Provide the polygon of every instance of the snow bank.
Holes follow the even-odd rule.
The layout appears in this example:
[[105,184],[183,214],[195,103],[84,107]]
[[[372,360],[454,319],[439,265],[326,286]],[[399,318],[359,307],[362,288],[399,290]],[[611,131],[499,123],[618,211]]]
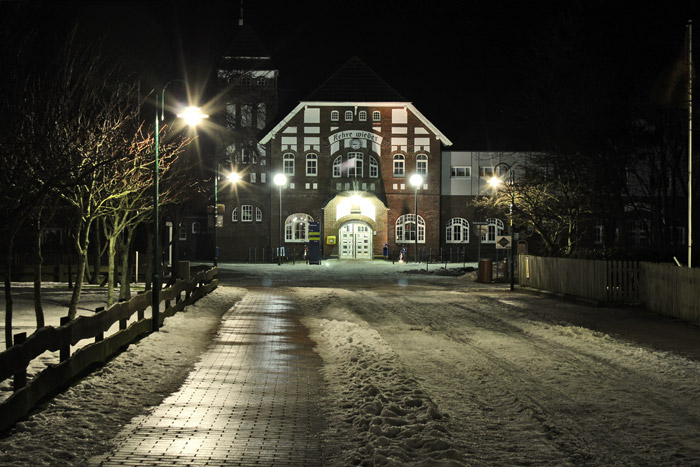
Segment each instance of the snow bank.
[[[307,317],[302,320],[310,330],[311,338],[318,343],[317,350],[324,360],[323,374],[327,384],[326,400],[324,404],[328,411],[329,426],[324,434],[324,447],[333,447],[333,451],[324,454],[328,465],[407,465],[452,466],[465,465],[462,457],[452,446],[451,436],[443,422],[445,417],[404,368],[396,353],[385,343],[380,335],[365,322],[342,320]],[[342,310],[330,310],[331,313],[342,314]]]

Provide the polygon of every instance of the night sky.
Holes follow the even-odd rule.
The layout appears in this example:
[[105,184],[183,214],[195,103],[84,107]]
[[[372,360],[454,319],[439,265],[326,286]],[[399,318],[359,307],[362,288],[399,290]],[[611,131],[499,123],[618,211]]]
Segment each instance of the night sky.
[[[561,17],[573,18],[578,37],[569,54],[575,69],[594,70],[617,77],[618,98],[625,99],[625,83],[640,75],[662,76],[674,62],[682,49],[686,22],[698,13],[697,3],[690,0],[668,2],[570,1],[561,2],[431,1],[286,1],[248,0],[244,6],[244,20],[255,28],[280,70],[280,87],[286,91],[281,107],[286,110],[310,93],[349,58],[358,56],[412,103],[455,143],[454,149],[477,150],[517,149],[526,143],[518,129],[526,113],[528,83],[538,79],[537,71],[527,67],[532,51],[547,48],[553,31],[563,27]],[[14,29],[37,27],[39,37],[52,41],[76,24],[82,41],[104,40],[104,48],[123,60],[148,84],[183,76],[202,89],[214,78],[216,62],[236,35],[240,6],[239,1],[223,2],[102,2],[28,2],[21,21],[11,20]],[[17,7],[17,2],[0,3],[2,8]],[[635,89],[638,98],[645,99],[644,90]],[[584,78],[575,86],[587,86]]]

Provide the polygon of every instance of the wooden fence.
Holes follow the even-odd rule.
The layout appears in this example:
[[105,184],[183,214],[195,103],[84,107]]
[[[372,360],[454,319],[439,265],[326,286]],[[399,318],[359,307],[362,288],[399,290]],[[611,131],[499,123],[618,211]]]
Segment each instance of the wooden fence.
[[[0,354],[0,382],[14,377],[14,393],[0,404],[0,432],[4,431],[26,416],[40,401],[71,383],[74,379],[95,365],[104,363],[134,341],[152,330],[152,318],[145,318],[145,309],[151,306],[151,291],[147,291],[126,302],[118,303],[92,316],[81,316],[70,322],[63,318],[60,327],[47,326],[39,329],[27,337],[25,333],[15,335],[14,345]],[[172,286],[160,291],[160,299],[164,306],[159,308],[159,323],[212,291],[218,284],[218,268],[198,272],[191,280],[179,280]],[[60,363],[48,367],[36,375],[31,381],[27,383],[27,368],[30,362],[46,351],[58,351]],[[70,348],[85,339],[94,339],[94,342],[79,349],[71,356]],[[105,338],[104,334],[114,323],[119,323],[119,331]],[[137,320],[127,327],[128,321],[136,312]]]
[[622,261],[585,260],[562,258],[550,258],[525,255],[519,255],[519,284],[539,289],[611,303],[630,304],[640,304],[655,312],[672,316],[691,322],[700,324],[700,270],[683,268],[674,265],[643,262]]

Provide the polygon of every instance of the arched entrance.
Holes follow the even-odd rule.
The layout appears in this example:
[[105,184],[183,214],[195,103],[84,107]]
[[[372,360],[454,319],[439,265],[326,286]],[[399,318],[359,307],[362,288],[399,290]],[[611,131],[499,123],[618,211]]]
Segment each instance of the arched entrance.
[[372,237],[372,228],[366,223],[361,221],[353,220],[343,224],[339,230],[339,259],[372,259],[373,252]]

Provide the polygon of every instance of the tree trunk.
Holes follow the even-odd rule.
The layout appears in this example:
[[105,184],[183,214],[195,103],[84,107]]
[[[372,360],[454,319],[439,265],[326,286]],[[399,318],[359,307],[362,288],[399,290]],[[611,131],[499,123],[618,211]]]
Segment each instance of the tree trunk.
[[90,284],[99,284],[100,279],[101,261],[101,255],[102,251],[101,238],[99,224],[95,227],[97,228],[93,229],[94,233],[94,242],[93,255],[94,253],[92,264],[93,268],[93,272],[90,278]]
[[45,323],[44,314],[42,303],[41,284],[42,286],[42,269],[43,261],[41,245],[41,235],[42,231],[41,226],[41,212],[39,212],[36,224],[35,235],[34,264],[34,307],[37,329],[44,327]]
[[152,283],[153,269],[153,260],[152,262],[153,254],[153,240],[152,229],[147,236],[147,245],[146,254],[147,262],[146,260],[145,283],[145,290],[151,290]]
[[114,300],[114,294],[115,272],[115,260],[117,252],[116,239],[113,235],[108,240],[108,258],[107,297],[107,307],[113,306]]
[[121,282],[120,287],[120,294],[119,296],[120,300],[129,300],[131,297],[130,287],[131,275],[131,266],[129,262],[134,229],[127,228],[123,237],[124,241],[120,243]]
[[78,233],[76,240],[76,247],[78,251],[78,263],[76,276],[68,312],[68,316],[71,321],[77,317],[77,309],[83,285],[87,261],[87,249],[89,245],[89,236],[90,226],[89,224],[81,229],[83,231]]
[[12,326],[13,316],[13,303],[11,289],[12,252],[13,251],[14,233],[9,236],[8,242],[6,246],[4,287],[6,308],[5,313],[5,334],[6,348],[10,348],[13,344],[12,336],[13,330]]

